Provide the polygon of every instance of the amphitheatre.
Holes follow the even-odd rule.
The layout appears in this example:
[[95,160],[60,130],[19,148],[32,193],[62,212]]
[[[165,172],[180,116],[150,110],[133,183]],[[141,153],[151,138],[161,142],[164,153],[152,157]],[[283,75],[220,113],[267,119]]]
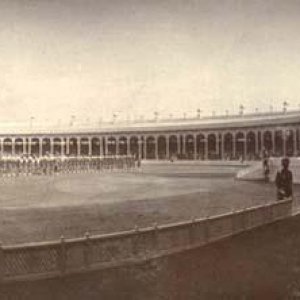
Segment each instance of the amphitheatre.
[[[77,289],[67,297],[74,299],[85,297],[93,299],[105,294],[105,299],[133,299],[132,290],[143,299],[151,299],[150,286],[159,282],[154,279],[165,281],[165,276],[171,276],[171,284],[178,284],[169,266],[163,273],[158,264],[154,269],[153,264],[160,262],[162,270],[169,259],[176,261],[170,263],[174,268],[179,261],[186,260],[192,262],[198,251],[210,262],[219,250],[229,256],[218,265],[232,263],[233,281],[230,285],[222,276],[223,269],[219,271],[224,283],[220,285],[220,293],[241,293],[234,284],[241,284],[230,250],[231,245],[237,244],[235,256],[238,261],[245,250],[243,245],[252,242],[248,249],[252,253],[257,246],[252,239],[260,242],[261,251],[266,251],[269,231],[264,238],[262,232],[275,230],[282,223],[282,228],[296,226],[299,185],[294,185],[294,201],[276,202],[274,175],[280,166],[280,157],[289,156],[295,184],[299,182],[300,124],[300,111],[277,112],[232,115],[187,119],[155,120],[127,123],[109,123],[91,127],[75,125],[62,127],[2,128],[0,136],[1,162],[1,189],[0,202],[1,224],[1,287],[2,295],[13,294],[17,297],[27,293],[33,299],[37,299],[54,288],[56,294],[49,294],[49,299],[61,299],[66,286],[76,282]],[[187,299],[197,299],[198,295],[218,296],[218,291],[214,287],[210,265],[193,270],[198,278],[206,277],[205,291],[199,291],[193,296],[189,294],[194,289],[183,283],[182,292]],[[262,262],[259,252],[248,267],[249,277],[254,287],[252,293],[263,293],[267,287],[263,285],[267,277],[263,275],[260,283],[251,275]],[[262,170],[261,153],[265,150],[271,154],[271,181],[265,183]],[[128,294],[112,294],[113,286],[120,286],[119,276],[129,273],[124,289]],[[282,287],[288,280],[293,282],[290,274],[279,281],[274,269],[274,282],[278,282],[278,291],[288,293]],[[87,280],[91,286],[97,284],[94,295],[78,288]],[[156,293],[164,293],[176,299],[171,290],[156,286]],[[37,172],[43,160],[45,172]],[[111,166],[103,167],[105,162],[112,162]],[[241,291],[249,296],[250,290]],[[243,243],[239,245],[239,239],[246,239]],[[282,233],[283,238],[287,238],[286,233]]]

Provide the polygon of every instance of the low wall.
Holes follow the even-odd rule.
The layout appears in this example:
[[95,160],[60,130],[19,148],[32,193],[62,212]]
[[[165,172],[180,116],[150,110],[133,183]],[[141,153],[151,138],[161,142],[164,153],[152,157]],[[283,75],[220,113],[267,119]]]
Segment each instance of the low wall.
[[0,247],[0,277],[2,282],[8,282],[18,280],[32,280],[51,277],[62,276],[74,273],[90,271],[149,259],[195,248],[247,230],[285,218],[291,214],[292,201],[287,200],[246,209],[204,219],[195,219],[184,222],[142,229],[136,228],[131,231],[95,236],[89,236],[88,232],[85,237],[65,240],[62,236],[61,241],[17,245]]

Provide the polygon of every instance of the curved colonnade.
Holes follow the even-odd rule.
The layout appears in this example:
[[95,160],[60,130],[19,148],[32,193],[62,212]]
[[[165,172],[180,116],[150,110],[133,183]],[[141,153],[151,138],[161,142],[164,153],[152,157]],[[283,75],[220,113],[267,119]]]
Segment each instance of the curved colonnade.
[[55,134],[26,135],[22,136],[0,136],[0,151],[3,156],[17,156],[25,154],[30,154],[40,157],[48,155],[61,156],[92,156],[133,155],[142,159],[169,159],[173,157],[188,159],[258,159],[263,149],[265,149],[274,156],[297,156],[300,152],[300,126],[285,126],[281,128],[250,129],[218,130],[180,130],[165,132],[154,132],[137,133],[135,132],[100,134],[81,133],[77,135]]

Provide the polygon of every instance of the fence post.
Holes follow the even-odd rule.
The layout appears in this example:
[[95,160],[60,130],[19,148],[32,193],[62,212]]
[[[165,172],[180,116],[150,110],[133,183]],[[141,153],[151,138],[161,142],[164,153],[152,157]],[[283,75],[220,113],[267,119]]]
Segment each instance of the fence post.
[[190,242],[190,246],[193,245],[195,238],[195,230],[196,218],[194,217],[192,217],[191,222],[189,236]]
[[0,282],[2,282],[5,276],[5,258],[3,249],[2,244],[1,242],[0,244]]
[[91,257],[90,240],[90,236],[89,232],[86,232],[85,235],[85,241],[83,250],[84,252],[84,258],[85,268],[88,268],[89,267],[91,262],[91,258],[90,255]]
[[66,252],[65,239],[63,235],[62,235],[60,239],[60,255],[59,253],[60,260],[60,270],[62,276],[65,273],[66,269]]
[[157,249],[158,243],[158,237],[159,231],[158,233],[159,228],[157,223],[154,223],[153,226],[153,247],[154,251],[159,250]]
[[210,239],[209,223],[210,219],[209,216],[207,216],[204,223],[204,243],[208,243]]
[[137,225],[135,225],[134,230],[133,248],[133,253],[136,255],[138,255],[138,250],[139,252],[138,247],[139,231],[139,229]]
[[231,213],[232,215],[231,221],[232,225],[231,223],[232,227],[231,225],[232,229],[231,227],[232,233],[233,236],[235,233],[235,218],[236,214],[234,210],[233,209]]

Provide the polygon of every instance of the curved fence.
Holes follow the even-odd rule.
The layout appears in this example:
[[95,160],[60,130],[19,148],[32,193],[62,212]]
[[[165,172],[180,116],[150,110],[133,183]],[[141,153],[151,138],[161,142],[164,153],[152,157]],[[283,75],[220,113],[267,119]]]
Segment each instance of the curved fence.
[[184,222],[139,229],[138,227],[130,231],[94,236],[90,236],[87,232],[85,237],[65,240],[62,236],[59,241],[27,244],[0,247],[0,276],[2,282],[14,280],[29,280],[47,277],[60,276],[67,274],[135,262],[194,248],[270,223],[291,216],[292,200],[287,200],[246,209],[203,219],[194,219]]

